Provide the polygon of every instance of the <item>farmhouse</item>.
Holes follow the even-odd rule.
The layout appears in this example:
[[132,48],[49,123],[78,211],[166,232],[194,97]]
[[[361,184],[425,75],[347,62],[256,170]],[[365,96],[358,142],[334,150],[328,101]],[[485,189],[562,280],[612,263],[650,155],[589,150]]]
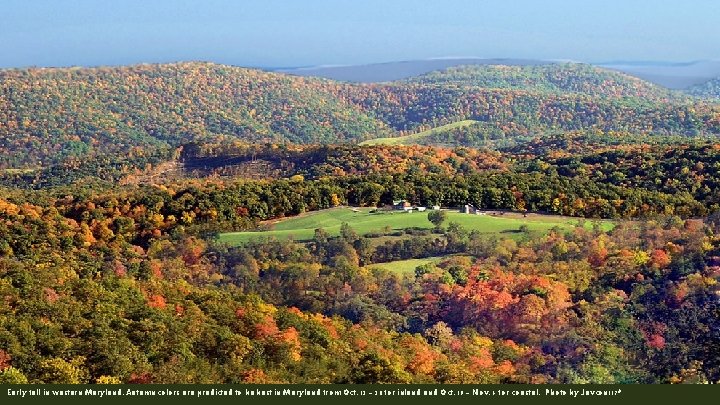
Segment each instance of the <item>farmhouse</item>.
[[404,211],[402,210],[407,211],[412,210],[412,205],[408,202],[404,200],[397,200],[393,201],[393,207],[395,210]]

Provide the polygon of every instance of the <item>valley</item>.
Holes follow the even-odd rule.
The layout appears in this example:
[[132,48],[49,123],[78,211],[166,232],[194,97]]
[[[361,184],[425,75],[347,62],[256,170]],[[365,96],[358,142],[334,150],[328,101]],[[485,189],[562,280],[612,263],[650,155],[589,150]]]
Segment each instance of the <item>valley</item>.
[[622,72],[578,63],[498,63],[450,66],[384,81],[347,82],[201,62],[104,67],[7,69],[0,71],[0,337],[0,383],[160,383],[485,384],[508,383],[690,383],[719,381],[720,181],[720,107],[713,95],[714,81],[689,90],[669,89]]

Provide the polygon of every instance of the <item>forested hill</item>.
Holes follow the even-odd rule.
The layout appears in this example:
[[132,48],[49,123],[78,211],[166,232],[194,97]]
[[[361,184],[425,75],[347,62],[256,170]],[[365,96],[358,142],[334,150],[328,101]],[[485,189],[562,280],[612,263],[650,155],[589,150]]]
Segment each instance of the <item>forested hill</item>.
[[715,78],[704,83],[691,87],[687,92],[692,95],[698,97],[705,98],[717,101],[720,100],[720,78]]
[[520,74],[490,75],[470,86],[461,86],[454,82],[441,83],[442,72],[413,81],[382,84],[350,84],[206,63],[179,63],[175,64],[104,68],[0,70],[0,169],[25,169],[120,158],[129,163],[149,160],[148,156],[168,155],[180,145],[229,137],[255,143],[353,143],[373,138],[402,135],[466,119],[484,122],[502,132],[501,136],[541,135],[548,131],[594,130],[603,132],[622,131],[645,134],[669,134],[688,135],[720,133],[720,107],[707,102],[666,97],[663,90],[638,80],[588,67],[569,65],[527,68],[529,78],[523,82]]
[[679,94],[662,87],[626,74],[585,64],[574,64],[568,63],[521,66],[477,65],[459,66],[433,72],[407,80],[408,83],[414,83],[487,88],[510,89],[556,93],[578,93],[600,97],[639,97],[660,100],[678,98]]
[[[720,141],[720,105],[698,99],[658,97],[650,87],[629,88],[568,69],[556,71],[569,85],[538,76],[524,84],[499,85],[499,78],[472,85],[421,81],[365,85],[304,78],[204,63],[87,69],[33,69],[0,72],[0,384],[215,383],[453,383],[720,383]],[[448,208],[403,213],[390,207],[399,199],[415,206]],[[354,145],[374,137],[384,137],[387,144]],[[463,214],[452,208],[470,205],[478,215]]]
[[161,65],[140,65],[132,67],[10,70],[0,72],[0,166],[35,165],[58,162],[66,158],[108,153],[126,153],[135,147],[144,148],[171,145],[221,134],[236,136],[249,141],[286,141],[302,143],[318,143],[341,142],[385,133],[385,125],[370,117],[359,108],[336,97],[337,90],[330,91],[331,82],[208,63],[181,63]]

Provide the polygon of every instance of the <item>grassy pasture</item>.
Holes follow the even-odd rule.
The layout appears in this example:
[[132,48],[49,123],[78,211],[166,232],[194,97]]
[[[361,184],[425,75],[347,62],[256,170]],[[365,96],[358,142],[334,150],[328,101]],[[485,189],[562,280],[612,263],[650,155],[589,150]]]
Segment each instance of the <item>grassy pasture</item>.
[[400,273],[414,274],[416,268],[419,266],[431,263],[435,263],[441,261],[443,257],[428,257],[430,258],[413,259],[394,261],[393,262],[379,263],[372,264],[367,267],[372,268],[377,268]]
[[410,145],[418,143],[424,138],[434,133],[438,133],[454,129],[469,126],[479,121],[473,120],[464,120],[441,126],[417,133],[404,136],[380,138],[373,139],[362,142],[360,145]]
[[[322,228],[332,235],[339,235],[341,224],[346,222],[360,235],[375,232],[381,232],[387,227],[393,230],[401,230],[414,227],[432,230],[433,226],[427,218],[427,212],[414,212],[408,213],[395,211],[388,213],[370,213],[370,208],[351,209],[344,206],[330,209],[306,213],[299,216],[280,220],[270,225],[271,230],[223,233],[219,235],[219,240],[230,245],[239,245],[253,239],[264,237],[274,237],[280,239],[309,240],[313,237],[315,229]],[[578,222],[577,218],[531,214],[526,217],[515,213],[508,213],[504,215],[475,215],[465,214],[452,210],[448,210],[448,219],[446,223],[457,222],[469,231],[476,230],[484,233],[505,235],[511,238],[520,235],[518,231],[521,225],[527,225],[529,232],[548,232],[551,228],[572,229]],[[602,221],[601,226],[606,230],[612,229],[612,221]],[[591,222],[587,221],[586,226],[592,226]]]

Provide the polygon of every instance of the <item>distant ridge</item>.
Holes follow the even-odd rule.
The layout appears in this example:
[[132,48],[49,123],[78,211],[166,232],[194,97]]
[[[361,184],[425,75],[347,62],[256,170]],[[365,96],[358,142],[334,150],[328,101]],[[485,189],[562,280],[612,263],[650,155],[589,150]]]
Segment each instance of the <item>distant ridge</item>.
[[671,89],[686,89],[703,83],[709,80],[720,76],[720,61],[707,60],[705,61],[698,61],[678,63],[668,62],[642,62],[622,61],[602,63],[596,64],[598,66],[623,72],[662,86]]
[[449,68],[409,80],[370,85],[317,79],[202,62],[94,68],[32,69],[0,70],[0,163],[0,169],[34,169],[77,164],[97,159],[107,162],[110,156],[128,156],[136,161],[154,158],[151,154],[169,155],[188,144],[221,142],[325,144],[356,143],[376,138],[399,137],[466,120],[482,121],[485,127],[468,126],[465,131],[434,133],[432,141],[444,144],[478,145],[478,140],[541,135],[547,131],[620,131],[644,134],[675,135],[720,134],[720,128],[714,118],[719,106],[693,100],[626,75],[588,65],[569,63],[506,66],[513,60],[502,60],[506,65],[474,65]]
[[[300,76],[324,78],[347,82],[370,83],[379,83],[407,79],[435,71],[463,65],[492,65],[525,66],[550,65],[569,61],[508,58],[437,58],[432,59],[390,62],[358,65],[326,65],[268,69],[277,72]],[[714,60],[684,62],[646,61],[613,61],[591,64],[596,66],[619,71],[667,88],[676,90],[689,88],[720,76],[720,61]]]
[[716,78],[708,81],[694,86],[688,89],[687,93],[697,97],[705,98],[718,101],[720,100],[720,77]]
[[433,59],[393,62],[359,65],[333,66],[322,66],[294,68],[275,69],[275,71],[294,75],[303,76],[319,77],[341,81],[364,83],[386,82],[410,78],[434,71],[462,65],[496,65],[519,66],[554,64],[554,61],[524,59],[500,58],[487,59],[477,58],[439,58]]

